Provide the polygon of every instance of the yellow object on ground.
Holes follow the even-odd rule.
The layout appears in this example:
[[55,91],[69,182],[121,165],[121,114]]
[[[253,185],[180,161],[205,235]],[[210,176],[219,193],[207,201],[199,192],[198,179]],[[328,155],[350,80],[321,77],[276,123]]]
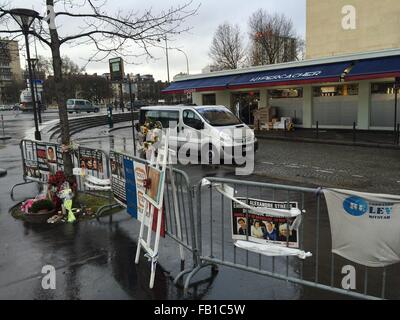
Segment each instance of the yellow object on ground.
[[70,223],[72,223],[76,221],[76,218],[73,212],[72,211],[72,200],[65,200],[64,202],[64,206],[65,208],[68,212],[68,220],[66,220]]

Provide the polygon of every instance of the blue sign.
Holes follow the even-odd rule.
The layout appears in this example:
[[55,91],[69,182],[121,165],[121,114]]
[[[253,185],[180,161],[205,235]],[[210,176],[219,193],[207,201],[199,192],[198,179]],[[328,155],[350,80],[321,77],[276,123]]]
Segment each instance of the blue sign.
[[362,198],[354,196],[347,198],[343,203],[343,207],[346,212],[351,215],[357,217],[362,216],[368,212],[368,210],[369,206],[367,201]]
[[127,206],[127,210],[128,214],[132,216],[133,218],[137,219],[137,193],[136,186],[134,169],[134,165],[132,160],[127,158],[124,158],[124,163],[125,179],[126,181],[125,186]]

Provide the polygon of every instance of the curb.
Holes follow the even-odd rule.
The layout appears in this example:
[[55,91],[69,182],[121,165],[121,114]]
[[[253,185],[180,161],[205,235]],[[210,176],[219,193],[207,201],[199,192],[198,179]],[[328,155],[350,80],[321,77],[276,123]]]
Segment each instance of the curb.
[[351,142],[332,140],[321,140],[317,139],[299,138],[272,137],[268,137],[260,135],[256,135],[256,139],[283,141],[294,142],[313,143],[331,145],[356,146],[358,147],[377,148],[385,149],[400,150],[400,146],[394,145],[374,143]]
[[0,168],[0,177],[3,177],[7,175],[7,170],[3,169]]

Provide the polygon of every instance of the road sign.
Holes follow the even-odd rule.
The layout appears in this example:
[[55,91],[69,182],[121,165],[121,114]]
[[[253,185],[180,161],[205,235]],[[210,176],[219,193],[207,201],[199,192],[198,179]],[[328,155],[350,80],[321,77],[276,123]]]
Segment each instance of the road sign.
[[[44,81],[42,80],[37,79],[35,80],[36,79],[32,80],[33,84],[36,85],[34,84],[39,85],[43,85]],[[28,79],[26,81],[28,85],[30,82],[30,80]]]
[[109,64],[111,81],[119,81],[123,80],[124,76],[124,67],[122,58],[118,57],[119,58],[114,58],[109,60]]

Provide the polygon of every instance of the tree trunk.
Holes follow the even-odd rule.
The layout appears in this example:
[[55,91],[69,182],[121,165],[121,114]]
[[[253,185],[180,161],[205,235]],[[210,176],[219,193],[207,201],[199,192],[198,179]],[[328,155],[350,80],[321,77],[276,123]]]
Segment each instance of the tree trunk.
[[[56,29],[49,28],[51,38],[51,42],[52,62],[54,75],[55,89],[56,94],[59,113],[61,134],[61,142],[63,145],[70,146],[70,133],[69,128],[68,115],[66,103],[66,98],[64,95],[63,81],[62,68],[62,62],[60,52],[60,40]],[[69,181],[73,181],[73,164],[71,154],[70,152],[63,152],[64,173]],[[46,0],[46,4],[49,5],[54,6],[54,0]]]

